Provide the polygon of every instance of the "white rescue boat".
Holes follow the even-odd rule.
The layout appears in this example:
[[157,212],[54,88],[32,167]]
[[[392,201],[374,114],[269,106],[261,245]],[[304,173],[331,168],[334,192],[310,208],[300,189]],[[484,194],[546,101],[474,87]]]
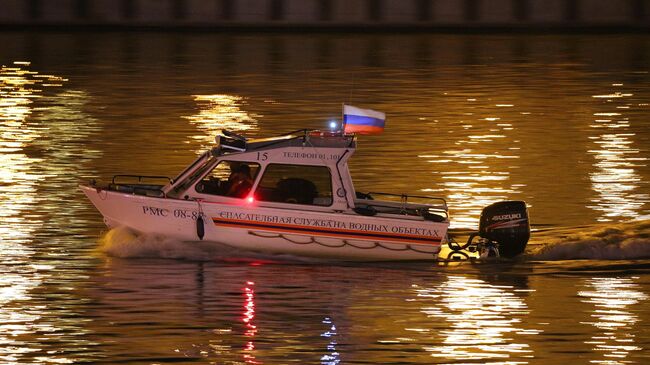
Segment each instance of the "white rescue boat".
[[453,252],[469,249],[487,255],[515,256],[523,252],[529,237],[528,216],[525,203],[514,201],[495,203],[483,211],[480,230],[462,245],[447,241],[447,231],[450,224],[447,203],[443,198],[356,192],[348,168],[348,161],[356,149],[356,136],[351,134],[303,130],[271,138],[251,139],[223,130],[216,138],[216,145],[204,153],[174,179],[168,179],[165,184],[156,184],[160,176],[115,175],[111,183],[104,185],[93,182],[79,186],[103,216],[107,227],[125,226],[138,233],[162,235],[183,241],[199,241],[267,255],[281,254],[348,261],[429,260],[437,258],[443,244],[449,244]]

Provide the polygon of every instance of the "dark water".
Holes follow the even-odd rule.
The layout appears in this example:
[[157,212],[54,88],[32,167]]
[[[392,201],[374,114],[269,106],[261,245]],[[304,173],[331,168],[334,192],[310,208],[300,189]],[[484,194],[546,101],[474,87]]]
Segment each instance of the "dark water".
[[[4,33],[0,33],[0,318],[0,363],[238,363],[553,364],[644,364],[650,362],[650,166],[650,37],[639,35],[485,35],[246,35],[125,33]],[[174,175],[211,141],[216,130],[226,127],[256,137],[303,128],[323,128],[329,120],[339,118],[342,102],[384,111],[389,116],[385,135],[362,138],[350,165],[357,189],[439,195],[449,200],[455,229],[475,226],[481,207],[501,199],[526,199],[536,230],[528,256],[516,262],[437,266],[433,263],[365,265],[327,265],[300,262],[274,263],[224,261],[214,251],[158,237],[136,238],[121,230],[106,233],[101,218],[75,187],[79,181],[121,173]]]

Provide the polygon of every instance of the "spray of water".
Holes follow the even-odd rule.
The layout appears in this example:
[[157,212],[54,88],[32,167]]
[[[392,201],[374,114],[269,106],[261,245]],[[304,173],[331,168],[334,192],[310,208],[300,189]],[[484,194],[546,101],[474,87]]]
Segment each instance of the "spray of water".
[[532,246],[528,257],[535,260],[570,260],[581,259],[604,260],[629,260],[650,258],[650,220],[624,223],[583,227],[568,230],[564,229],[556,232],[551,231],[546,233],[542,244]]
[[239,250],[232,247],[211,242],[200,241],[186,242],[160,235],[148,234],[137,234],[128,228],[124,227],[116,227],[105,233],[100,240],[99,250],[112,257],[129,258],[154,258],[175,259],[193,261],[205,261],[266,262],[321,262],[317,260],[286,255],[271,255]]
[[101,237],[99,250],[110,256],[124,258],[151,258],[184,259],[198,261],[207,261],[212,259],[219,254],[219,247],[191,242],[183,242],[160,235],[139,235],[125,227],[118,227],[110,230]]

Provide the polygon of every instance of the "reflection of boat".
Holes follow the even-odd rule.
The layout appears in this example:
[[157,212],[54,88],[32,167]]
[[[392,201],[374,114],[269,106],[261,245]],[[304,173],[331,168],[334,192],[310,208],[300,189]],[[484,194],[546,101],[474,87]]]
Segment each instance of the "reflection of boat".
[[[108,227],[125,226],[142,233],[165,235],[185,241],[201,240],[267,254],[284,254],[345,260],[416,260],[436,258],[445,239],[449,222],[446,202],[442,198],[355,192],[348,168],[348,160],[356,149],[356,136],[347,134],[303,130],[272,138],[252,140],[224,130],[216,139],[217,145],[203,154],[174,179],[162,186],[146,182],[155,177],[117,175],[107,187],[93,183],[80,187],[102,214]],[[501,255],[512,256],[522,253],[530,235],[526,208],[524,202],[499,202],[485,209],[482,217],[479,247],[492,247],[491,241],[500,242]],[[471,238],[466,246],[449,245],[454,248],[476,247]],[[119,183],[128,177],[137,178],[137,183]],[[380,195],[387,200],[375,200]]]

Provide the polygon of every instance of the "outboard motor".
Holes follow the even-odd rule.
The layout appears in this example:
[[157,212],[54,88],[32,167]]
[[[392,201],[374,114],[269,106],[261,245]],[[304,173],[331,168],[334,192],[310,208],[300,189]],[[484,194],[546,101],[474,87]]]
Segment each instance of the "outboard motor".
[[[464,249],[474,252],[478,251],[482,257],[501,256],[508,258],[512,258],[523,253],[530,237],[530,227],[528,218],[528,214],[525,202],[521,201],[502,201],[490,205],[484,208],[481,214],[479,226],[479,231],[471,234],[466,244],[461,246],[451,247],[453,251],[458,252]],[[479,243],[473,243],[474,238],[480,237]]]
[[521,201],[503,201],[495,203],[484,208],[481,214],[479,226],[479,236],[493,242],[497,242],[499,255],[504,257],[511,258],[523,253],[530,237],[530,227],[528,218],[528,214],[525,202]]

